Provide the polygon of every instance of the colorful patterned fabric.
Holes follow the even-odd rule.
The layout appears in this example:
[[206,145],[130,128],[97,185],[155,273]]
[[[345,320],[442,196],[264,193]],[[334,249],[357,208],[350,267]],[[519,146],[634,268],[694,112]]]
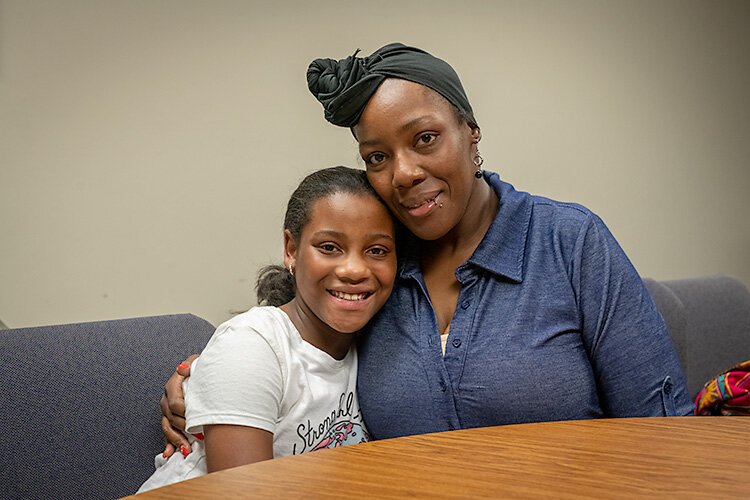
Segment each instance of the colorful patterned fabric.
[[750,359],[718,375],[705,384],[703,388],[696,397],[694,415],[745,415],[750,416]]

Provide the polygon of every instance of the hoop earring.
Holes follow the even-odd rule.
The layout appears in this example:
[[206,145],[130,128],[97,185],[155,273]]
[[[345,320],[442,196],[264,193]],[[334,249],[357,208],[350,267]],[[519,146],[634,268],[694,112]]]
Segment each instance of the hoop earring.
[[294,277],[294,271],[291,263],[290,262],[288,270],[291,276]]
[[474,174],[474,175],[477,179],[481,178],[483,174],[483,169],[482,171],[481,167],[483,164],[484,160],[479,151],[478,147],[477,146],[477,151],[473,159],[473,162],[477,169]]

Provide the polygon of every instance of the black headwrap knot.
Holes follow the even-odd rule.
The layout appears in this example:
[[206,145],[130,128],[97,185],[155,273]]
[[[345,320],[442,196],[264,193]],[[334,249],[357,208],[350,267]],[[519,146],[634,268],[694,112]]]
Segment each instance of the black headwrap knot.
[[307,73],[308,88],[323,106],[326,120],[336,125],[347,127],[352,127],[357,123],[367,103],[382,82],[389,77],[404,79],[424,85],[439,93],[474,122],[473,112],[457,74],[450,65],[420,49],[397,43],[393,43],[380,48],[368,57],[357,57],[359,50],[349,57],[337,61],[329,58],[315,60],[309,65]]

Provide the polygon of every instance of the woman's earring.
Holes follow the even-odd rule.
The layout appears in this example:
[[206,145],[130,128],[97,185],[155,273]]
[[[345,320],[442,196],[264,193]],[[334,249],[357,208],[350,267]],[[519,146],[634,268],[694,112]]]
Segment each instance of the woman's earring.
[[288,269],[291,276],[294,277],[294,272],[291,262]]
[[477,169],[474,174],[477,179],[481,178],[483,174],[481,167],[483,164],[483,158],[480,153],[478,148],[477,146],[477,151],[473,159],[473,162]]

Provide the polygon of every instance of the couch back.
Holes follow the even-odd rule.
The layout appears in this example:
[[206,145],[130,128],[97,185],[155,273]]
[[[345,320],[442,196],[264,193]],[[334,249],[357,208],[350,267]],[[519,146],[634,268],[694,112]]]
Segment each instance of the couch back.
[[200,352],[214,331],[212,324],[191,314],[174,315],[33,328],[0,330],[0,428],[4,434],[0,444],[0,499],[60,498],[114,498],[133,493],[154,470],[153,457],[163,449],[158,402],[165,382],[175,368],[188,354]]
[[750,290],[740,281],[729,276],[719,275],[698,278],[668,281],[656,281],[648,278],[644,281],[666,322],[680,359],[686,377],[690,395],[693,399],[706,381],[743,361],[750,359]]

